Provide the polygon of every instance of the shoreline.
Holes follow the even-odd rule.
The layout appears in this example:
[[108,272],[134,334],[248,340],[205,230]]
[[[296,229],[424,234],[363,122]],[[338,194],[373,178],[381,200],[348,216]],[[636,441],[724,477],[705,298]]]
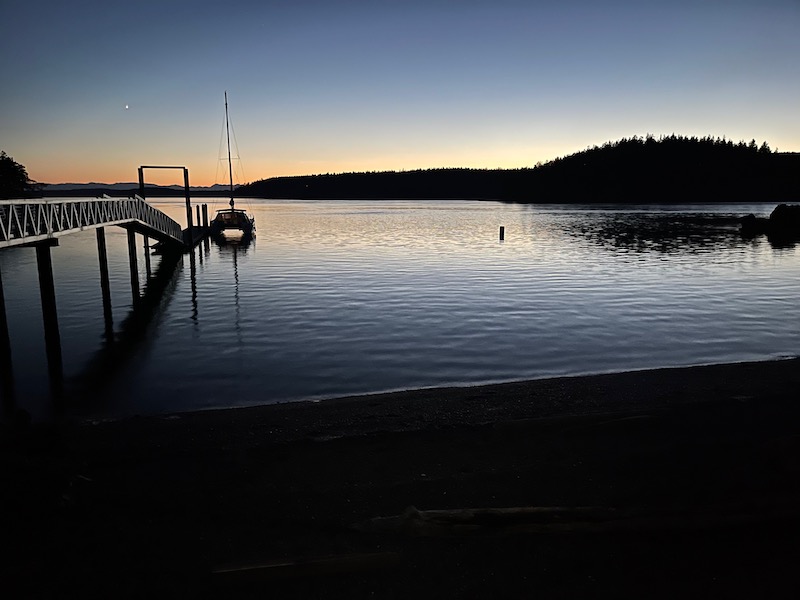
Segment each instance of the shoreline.
[[[392,431],[414,430],[444,424],[478,424],[485,421],[559,417],[575,417],[606,413],[658,410],[685,403],[702,402],[720,402],[733,398],[780,394],[793,384],[800,386],[800,357],[673,367],[647,368],[629,371],[537,378],[485,384],[418,388],[318,399],[291,401],[279,403],[127,416],[100,420],[78,419],[68,424],[69,428],[124,427],[135,423],[138,428],[151,423],[184,421],[198,427],[212,426],[216,420],[234,425],[271,415],[277,421],[290,423],[297,438],[316,429],[336,430],[338,436],[363,435],[371,430]],[[654,389],[643,402],[645,386]]]
[[0,451],[6,482],[0,493],[8,525],[4,538],[14,557],[0,568],[0,576],[40,597],[182,595],[193,597],[355,598],[360,597],[568,597],[611,594],[617,597],[716,597],[792,596],[797,590],[795,566],[800,557],[800,442],[800,359],[792,359],[537,380],[461,388],[436,388],[322,401],[206,411],[20,431],[2,430]]

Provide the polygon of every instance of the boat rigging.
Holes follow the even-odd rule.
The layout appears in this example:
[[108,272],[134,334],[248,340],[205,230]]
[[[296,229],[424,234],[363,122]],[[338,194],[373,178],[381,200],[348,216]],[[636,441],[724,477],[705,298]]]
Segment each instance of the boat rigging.
[[244,210],[235,208],[233,177],[230,140],[230,130],[228,110],[227,90],[225,93],[225,119],[229,178],[230,208],[217,210],[216,215],[210,224],[211,234],[220,234],[226,230],[240,230],[246,235],[252,235],[255,231],[255,221],[254,216],[250,215]]

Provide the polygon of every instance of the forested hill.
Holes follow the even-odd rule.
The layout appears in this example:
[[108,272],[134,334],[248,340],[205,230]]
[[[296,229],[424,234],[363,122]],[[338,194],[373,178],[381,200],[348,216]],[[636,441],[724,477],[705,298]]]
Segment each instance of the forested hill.
[[734,143],[723,139],[673,136],[657,138],[651,136],[627,138],[592,148],[530,168],[511,170],[437,169],[397,172],[377,172],[334,174],[271,178],[238,187],[237,196],[308,199],[367,198],[441,198],[494,199],[521,202],[553,203],[618,202],[638,203],[768,201],[795,201],[800,199],[800,154],[772,152],[766,143],[758,146],[755,141]]

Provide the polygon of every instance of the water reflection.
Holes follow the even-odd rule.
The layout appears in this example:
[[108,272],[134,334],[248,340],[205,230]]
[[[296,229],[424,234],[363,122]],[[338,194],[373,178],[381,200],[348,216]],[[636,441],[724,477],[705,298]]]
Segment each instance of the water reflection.
[[191,298],[192,311],[190,317],[195,327],[198,325],[198,315],[199,311],[198,306],[197,278],[196,255],[197,249],[193,248],[190,252],[189,260],[190,262],[190,276]]
[[15,389],[14,382],[10,339],[6,317],[5,298],[2,277],[0,272],[0,395],[2,398],[2,407],[5,415],[10,415],[16,410],[15,397]]
[[243,343],[242,335],[240,297],[239,262],[239,253],[246,253],[254,242],[254,237],[251,232],[227,233],[223,231],[214,236],[214,241],[222,255],[231,255],[232,259],[232,270],[234,281],[234,292],[233,329],[236,335],[237,346],[241,347]]
[[115,335],[105,340],[101,349],[92,357],[83,371],[74,378],[71,387],[73,397],[88,400],[103,397],[106,387],[139,351],[142,345],[152,338],[148,335],[151,325],[157,324],[160,316],[166,311],[174,292],[183,267],[182,255],[177,253],[167,253],[162,255],[159,265],[148,280],[140,298],[123,321]]
[[618,212],[595,214],[590,218],[573,220],[566,232],[570,236],[587,240],[608,250],[639,253],[696,254],[739,248],[751,244],[740,233],[739,216],[714,214],[681,214],[625,213]]
[[232,233],[224,231],[213,235],[213,240],[220,250],[225,251],[230,251],[235,254],[240,251],[245,252],[253,244],[255,239],[253,234],[244,232]]

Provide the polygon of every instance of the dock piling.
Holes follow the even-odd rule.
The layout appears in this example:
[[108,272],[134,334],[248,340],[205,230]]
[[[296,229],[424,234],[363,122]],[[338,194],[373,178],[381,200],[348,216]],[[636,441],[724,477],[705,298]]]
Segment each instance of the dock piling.
[[36,252],[42,311],[43,315],[45,342],[51,391],[55,403],[59,405],[63,391],[63,364],[54,284],[52,263],[50,247],[58,243],[54,240],[50,242],[39,243],[35,246]]
[[96,231],[101,284],[105,331],[106,338],[109,340],[113,339],[113,322],[108,265],[107,253],[104,228],[100,227]]

